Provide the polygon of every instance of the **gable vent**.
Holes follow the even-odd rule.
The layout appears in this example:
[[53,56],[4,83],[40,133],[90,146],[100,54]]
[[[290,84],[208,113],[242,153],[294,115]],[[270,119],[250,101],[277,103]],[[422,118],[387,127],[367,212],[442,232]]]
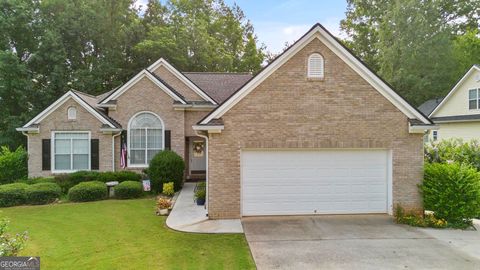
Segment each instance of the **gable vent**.
[[323,57],[319,54],[318,53],[314,53],[309,56],[308,61],[308,72],[307,76],[310,78],[323,78],[324,76],[324,61]]

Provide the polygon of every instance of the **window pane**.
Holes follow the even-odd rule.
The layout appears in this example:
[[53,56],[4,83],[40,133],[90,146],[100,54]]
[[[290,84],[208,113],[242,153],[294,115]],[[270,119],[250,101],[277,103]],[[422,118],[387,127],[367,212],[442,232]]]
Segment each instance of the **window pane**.
[[76,170],[88,170],[89,168],[89,155],[87,154],[75,154],[77,155],[73,155],[73,169]]
[[146,164],[145,159],[145,150],[131,150],[130,153],[130,163],[133,164]]
[[477,109],[477,100],[470,100],[469,103],[469,109]]
[[154,115],[150,113],[142,113],[138,115],[132,120],[130,127],[131,128],[163,128],[161,121]]
[[155,148],[157,149],[162,148],[162,130],[160,129],[148,129],[147,132],[148,139],[147,142],[147,147],[148,149]]
[[70,155],[60,155],[56,154],[55,157],[55,170],[70,170],[71,163],[70,160]]
[[89,150],[89,144],[88,140],[81,140],[75,139],[77,140],[73,140],[73,154],[87,154],[88,156]]
[[162,150],[148,150],[147,153],[147,162],[150,163],[150,162],[157,153],[161,151]]
[[470,100],[475,99],[477,99],[477,90],[475,89],[471,89],[473,90],[469,90],[469,98]]
[[70,139],[56,139],[54,148],[55,154],[70,154],[71,150],[70,145],[71,142]]
[[145,130],[143,129],[132,129],[130,133],[130,147],[135,149],[136,148],[144,149],[145,147]]

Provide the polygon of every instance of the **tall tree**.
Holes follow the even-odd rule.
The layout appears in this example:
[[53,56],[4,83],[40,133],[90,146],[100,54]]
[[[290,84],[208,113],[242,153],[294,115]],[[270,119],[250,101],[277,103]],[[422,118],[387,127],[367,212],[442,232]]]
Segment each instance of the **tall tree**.
[[458,68],[456,76],[458,78],[462,76],[472,65],[476,64],[480,64],[480,34],[478,28],[473,30],[467,30],[465,34],[457,37],[454,42],[454,47],[455,57],[458,62]]

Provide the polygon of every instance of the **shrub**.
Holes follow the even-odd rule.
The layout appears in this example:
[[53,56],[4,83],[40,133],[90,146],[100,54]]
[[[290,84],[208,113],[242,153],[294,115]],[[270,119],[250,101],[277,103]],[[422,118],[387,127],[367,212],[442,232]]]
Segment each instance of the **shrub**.
[[100,200],[107,198],[107,188],[105,183],[97,181],[90,181],[88,182],[84,182],[80,183],[69,189],[68,193],[68,197],[71,201],[80,202]]
[[200,189],[196,191],[195,194],[195,198],[198,199],[205,199],[206,197],[206,190],[202,189]]
[[60,186],[54,183],[44,182],[46,183],[39,183],[31,185],[26,188],[26,200],[28,204],[34,204],[34,205],[51,203],[61,196],[62,192]]
[[163,184],[172,181],[174,182],[174,190],[177,191],[182,187],[185,165],[184,161],[179,155],[174,152],[169,150],[165,150],[158,153],[151,161],[148,170],[149,176],[152,183],[152,190],[159,192]]
[[0,184],[12,183],[17,180],[22,179],[26,179],[28,174],[28,168],[27,163],[28,159],[28,155],[25,149],[22,147],[17,148],[15,151],[10,151],[8,147],[4,146],[0,148]]
[[425,208],[434,212],[435,218],[445,220],[453,227],[465,227],[471,224],[471,220],[480,214],[480,174],[472,167],[468,165],[455,163],[447,164],[434,163],[425,165],[425,175],[423,184],[420,187],[423,194],[424,204]]
[[162,193],[168,196],[173,196],[175,192],[174,189],[174,184],[173,182],[169,182],[167,183],[163,183],[163,186]]
[[480,170],[480,144],[478,140],[473,140],[466,142],[460,139],[452,139],[448,140],[444,140],[428,144],[425,147],[425,157],[428,162],[433,163],[440,163],[457,162],[463,164],[470,164],[478,170]]
[[0,207],[7,207],[25,204],[26,200],[26,188],[28,188],[28,185],[24,183],[13,183],[11,184],[1,185],[0,188]]
[[411,226],[420,227],[421,227],[444,228],[448,226],[448,222],[443,219],[437,219],[434,215],[430,213],[425,215],[425,217],[413,214],[405,214],[403,210],[404,209],[397,205],[395,217],[397,223],[402,224],[406,224]]
[[0,256],[4,257],[5,256],[17,256],[20,251],[24,248],[28,239],[28,232],[19,233],[12,235],[8,233],[9,227],[8,228],[9,221],[5,219],[0,221]]
[[25,183],[31,185],[41,183],[55,183],[55,178],[51,177],[36,177],[34,178],[30,178],[23,180],[17,181],[20,182]]
[[69,174],[65,174],[59,175],[55,177],[55,182],[62,187],[62,191],[66,193],[70,188],[78,184],[83,182],[96,181],[105,182],[116,181],[120,182],[127,181],[141,181],[141,175],[131,171],[107,172],[85,171],[79,171]]
[[131,171],[119,171],[117,172],[105,172],[99,173],[96,179],[98,181],[105,182],[116,181],[120,182],[129,181],[137,181],[137,182],[141,180],[141,175],[135,172]]
[[115,196],[120,199],[128,199],[141,197],[143,192],[143,187],[141,183],[136,181],[124,181],[115,187]]

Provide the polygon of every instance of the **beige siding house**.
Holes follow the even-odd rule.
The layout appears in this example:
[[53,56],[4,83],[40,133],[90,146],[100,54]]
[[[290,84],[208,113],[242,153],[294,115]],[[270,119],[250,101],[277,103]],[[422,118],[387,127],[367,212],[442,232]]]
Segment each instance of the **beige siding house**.
[[469,70],[454,87],[444,99],[438,99],[442,101],[430,111],[432,112],[424,111],[428,112],[429,116],[439,128],[428,133],[428,141],[433,141],[456,138],[462,139],[465,141],[475,139],[480,139],[480,66],[474,65]]
[[[377,76],[318,23],[295,43],[256,75],[228,73],[181,73],[162,58],[119,88],[95,98],[72,90],[19,130],[29,137],[29,169],[32,176],[83,169],[106,170],[139,170],[145,167],[152,156],[163,149],[172,149],[185,158],[188,167],[186,175],[191,178],[203,174],[207,181],[207,215],[213,219],[222,219],[261,215],[392,213],[395,205],[400,205],[408,210],[422,211],[422,204],[417,185],[423,180],[423,133],[435,126],[428,118],[405,101],[386,83]],[[122,145],[126,145],[128,156],[125,169],[120,164],[120,150]],[[76,118],[70,117],[70,108],[76,108]]]

